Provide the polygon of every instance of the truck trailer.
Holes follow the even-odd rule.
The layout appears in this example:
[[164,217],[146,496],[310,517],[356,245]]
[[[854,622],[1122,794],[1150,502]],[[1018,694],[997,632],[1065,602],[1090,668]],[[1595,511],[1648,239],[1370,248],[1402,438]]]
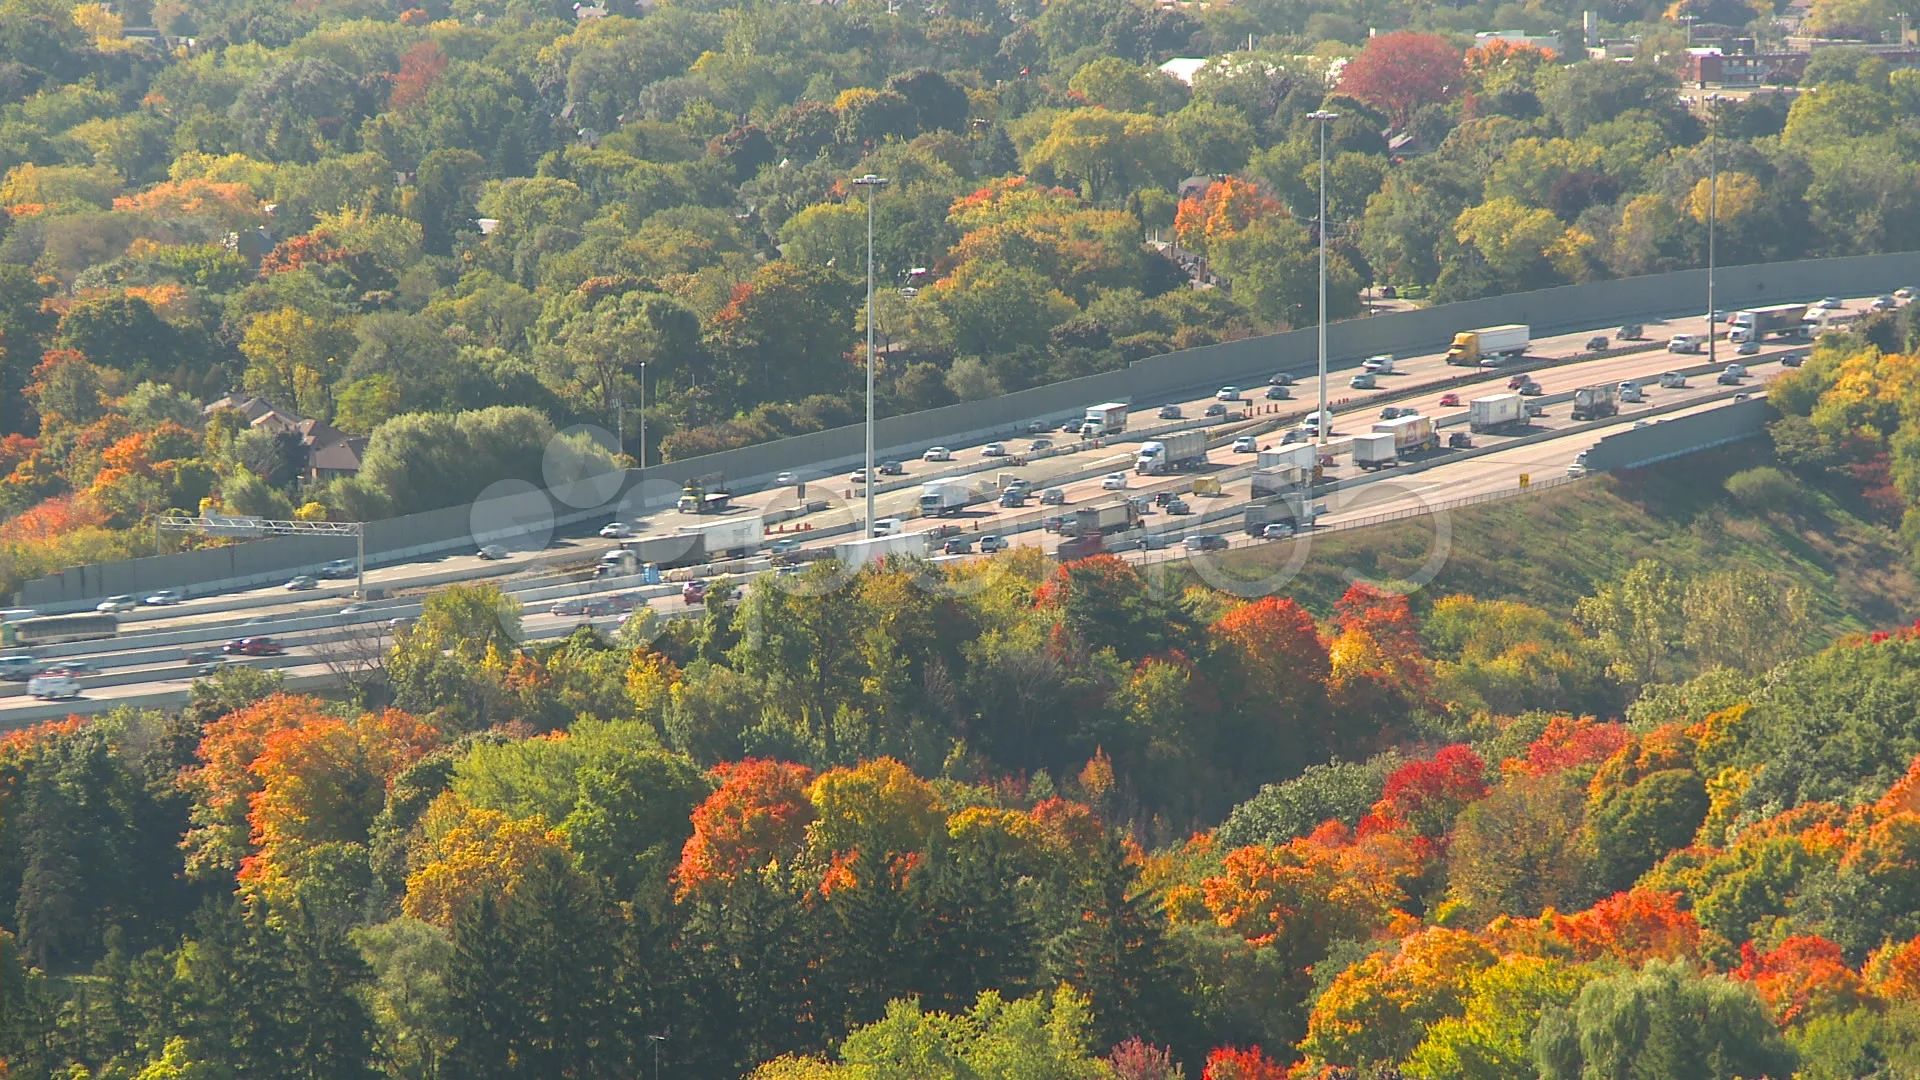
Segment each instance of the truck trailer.
[[1263,468],[1257,468],[1250,476],[1251,497],[1256,499],[1264,497],[1302,491],[1307,487],[1311,479],[1311,472],[1293,464]]
[[1125,431],[1128,408],[1127,403],[1111,402],[1088,407],[1084,415],[1080,433],[1085,438],[1100,438]]
[[740,557],[757,550],[763,542],[764,530],[762,518],[757,515],[742,515],[704,524],[683,526],[677,531],[680,535],[698,537],[704,557],[710,560],[729,556]]
[[1385,433],[1393,436],[1397,456],[1407,456],[1437,449],[1438,438],[1431,418],[1423,415],[1412,415],[1374,423],[1372,430],[1376,433]]
[[1283,446],[1274,450],[1263,450],[1258,452],[1256,459],[1256,468],[1265,469],[1286,466],[1291,466],[1310,471],[1317,461],[1317,446],[1310,442],[1300,442]]
[[1106,551],[1105,536],[1098,532],[1085,535],[1064,538],[1056,548],[1055,557],[1061,561],[1070,561],[1100,554]]
[[650,562],[663,569],[699,563],[706,558],[705,539],[697,530],[688,529],[673,534],[631,539],[621,542],[617,551],[626,558],[619,561],[618,566],[627,573],[638,572],[639,568]]
[[1503,359],[1517,359],[1524,356],[1530,344],[1530,326],[1523,324],[1507,324],[1456,333],[1447,354],[1447,361],[1449,365],[1467,366],[1492,365]]
[[1573,401],[1572,418],[1577,421],[1602,419],[1616,415],[1619,411],[1619,392],[1616,384],[1598,384],[1579,388],[1575,392]]
[[922,532],[902,533],[845,541],[834,545],[834,557],[851,569],[882,561],[891,556],[898,555],[924,558],[928,552],[928,534]]
[[1207,434],[1202,431],[1175,432],[1141,444],[1137,457],[1135,468],[1136,473],[1146,475],[1160,475],[1205,462],[1207,451]]
[[1469,429],[1474,433],[1498,433],[1526,426],[1530,421],[1520,394],[1504,393],[1473,399],[1469,402]]
[[1783,304],[1737,311],[1728,319],[1729,340],[1737,343],[1751,340],[1760,341],[1774,335],[1796,338],[1804,334],[1804,321],[1809,305],[1802,304]]
[[1140,520],[1140,508],[1129,499],[1118,502],[1097,506],[1079,508],[1063,522],[1062,529],[1063,533],[1070,536],[1084,536],[1092,534],[1108,534],[1124,531],[1137,525]]
[[1306,493],[1295,492],[1282,494],[1264,501],[1249,504],[1244,513],[1244,529],[1249,536],[1262,536],[1267,525],[1279,523],[1291,524],[1297,531],[1311,527],[1315,509]]
[[984,492],[976,490],[965,478],[950,478],[925,482],[918,500],[921,517],[951,516],[968,506],[981,501],[985,498]]
[[1351,443],[1353,459],[1356,465],[1365,470],[1374,470],[1395,466],[1398,462],[1395,436],[1389,432],[1371,432],[1353,435]]

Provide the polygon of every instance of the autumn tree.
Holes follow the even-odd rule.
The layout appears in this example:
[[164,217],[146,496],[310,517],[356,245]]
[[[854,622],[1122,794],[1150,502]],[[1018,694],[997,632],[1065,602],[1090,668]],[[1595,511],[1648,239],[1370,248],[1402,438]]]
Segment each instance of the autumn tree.
[[1338,90],[1386,112],[1396,128],[1404,128],[1414,111],[1424,104],[1447,101],[1461,89],[1464,76],[1461,54],[1441,35],[1402,31],[1371,37],[1364,48],[1342,70]]
[[790,859],[804,845],[807,828],[818,815],[806,792],[813,773],[803,766],[760,758],[716,766],[712,774],[719,786],[693,813],[693,835],[686,843],[676,875],[681,896],[700,890],[723,888],[740,875],[760,869],[770,861]]
[[1611,670],[1623,683],[1644,683],[1660,677],[1671,649],[1678,643],[1683,627],[1682,590],[1671,571],[1657,560],[1645,559],[1635,564],[1619,582],[1602,584],[1593,595],[1579,601],[1576,615],[1598,638],[1614,659]]

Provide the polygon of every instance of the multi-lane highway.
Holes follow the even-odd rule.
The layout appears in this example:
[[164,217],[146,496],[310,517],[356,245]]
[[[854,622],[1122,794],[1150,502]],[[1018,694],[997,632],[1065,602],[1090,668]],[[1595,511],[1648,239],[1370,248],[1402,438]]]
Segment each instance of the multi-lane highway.
[[[0,727],[126,703],[157,704],[182,698],[198,667],[183,658],[238,636],[270,634],[288,647],[287,655],[242,662],[280,668],[295,681],[329,681],[387,639],[390,621],[417,615],[422,594],[445,581],[493,578],[526,605],[525,629],[531,639],[565,635],[584,619],[548,613],[554,600],[595,589],[586,568],[616,542],[591,536],[558,540],[544,551],[493,563],[462,555],[376,569],[366,579],[388,597],[343,616],[351,584],[328,582],[316,592],[257,589],[124,613],[118,639],[34,649],[44,661],[84,659],[96,667],[79,702],[32,702],[18,683],[0,683]],[[1205,426],[1212,440],[1255,432],[1262,447],[1279,443],[1282,425],[1314,408],[1317,388],[1309,374],[1295,370],[1290,401],[1263,398],[1269,372],[1248,372],[1239,385],[1244,399],[1228,417],[1205,418],[1213,387],[1176,402],[1133,402],[1126,434],[1098,446],[1052,431],[1006,442],[1010,457],[985,457],[978,446],[951,446],[953,462],[903,461],[904,475],[883,477],[875,498],[879,515],[904,518],[909,531],[932,529],[936,523],[914,519],[921,482],[932,476],[964,475],[989,483],[1005,471],[1065,492],[1067,509],[1143,492],[1191,489],[1196,474],[1222,480],[1221,494],[1188,498],[1193,516],[1148,515],[1147,530],[1169,534],[1213,533],[1247,544],[1235,514],[1247,501],[1253,454],[1236,454],[1223,445],[1211,450],[1206,470],[1166,477],[1134,477],[1130,466],[1141,439],[1168,430]],[[1566,474],[1569,463],[1603,432],[1569,419],[1569,403],[1551,403],[1528,430],[1513,436],[1475,435],[1472,451],[1441,451],[1412,468],[1363,475],[1340,459],[1327,471],[1329,523],[1511,487],[1523,473],[1540,479]],[[1736,391],[1753,392],[1779,371],[1781,355],[1806,351],[1806,344],[1770,343],[1758,355],[1739,357],[1723,339],[1718,359],[1743,362],[1752,374],[1741,389],[1718,385],[1711,374],[1694,374],[1684,389],[1660,389],[1654,379],[1664,370],[1701,370],[1706,356],[1669,354],[1662,345],[1671,334],[1705,334],[1704,315],[1645,324],[1651,348],[1595,356],[1583,348],[1593,334],[1614,335],[1612,325],[1534,340],[1527,364],[1549,401],[1578,387],[1634,379],[1647,383],[1646,399],[1601,425],[1646,422],[1641,416],[1712,406]],[[1449,368],[1440,352],[1400,359],[1374,391],[1348,389],[1349,371],[1328,380],[1337,436],[1367,430],[1387,402],[1464,427],[1464,409],[1439,405],[1448,390],[1464,400],[1504,390],[1510,369]],[[805,550],[831,547],[864,518],[863,492],[846,474],[812,475],[801,467],[796,478],[807,483],[805,505],[790,486],[740,496],[734,513],[787,517],[769,530],[769,540],[793,535]],[[946,521],[974,536],[1001,534],[1012,543],[1053,547],[1059,538],[1035,526],[1061,507],[1001,509],[990,500]],[[667,615],[687,613],[677,581],[645,588],[628,579],[601,588]],[[641,535],[670,533],[693,520],[666,508],[630,521]],[[1104,474],[1127,473],[1126,492],[1102,489]],[[1160,407],[1179,405],[1182,421],[1157,420]],[[1034,437],[1055,440],[1060,448],[1028,453]],[[752,573],[767,568],[763,558],[727,568]],[[611,628],[617,616],[586,620]],[[1856,313],[1867,301],[1856,298],[1845,309]],[[670,578],[711,571],[695,568]]]

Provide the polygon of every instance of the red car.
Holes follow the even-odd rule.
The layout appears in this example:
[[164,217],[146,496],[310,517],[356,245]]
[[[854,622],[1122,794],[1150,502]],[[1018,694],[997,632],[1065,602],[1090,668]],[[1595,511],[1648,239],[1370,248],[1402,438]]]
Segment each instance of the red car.
[[285,648],[271,637],[247,637],[233,640],[223,645],[222,652],[231,655],[264,656],[284,654]]
[[708,589],[707,581],[696,579],[686,583],[682,589],[683,602],[690,605],[704,602]]
[[1515,376],[1510,379],[1507,385],[1507,389],[1513,391],[1517,391],[1528,385],[1532,384],[1534,381],[1531,375],[1523,373]]
[[1448,392],[1439,399],[1438,405],[1441,407],[1458,407],[1462,404],[1460,396],[1457,392]]

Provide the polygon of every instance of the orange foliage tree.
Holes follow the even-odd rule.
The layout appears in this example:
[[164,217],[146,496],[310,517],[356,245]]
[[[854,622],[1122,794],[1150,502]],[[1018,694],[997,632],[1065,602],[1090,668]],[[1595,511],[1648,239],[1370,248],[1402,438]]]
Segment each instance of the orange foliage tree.
[[334,719],[322,712],[319,700],[303,695],[277,693],[219,718],[206,726],[196,754],[200,763],[183,771],[180,784],[193,795],[192,826],[184,838],[189,874],[202,875],[237,870],[246,853],[251,829],[247,820],[253,795],[261,788],[261,778],[251,767],[265,750],[271,735]]
[[1209,243],[1241,232],[1260,219],[1286,213],[1278,201],[1262,192],[1256,184],[1236,176],[1212,182],[1204,192],[1189,196],[1181,202],[1176,213],[1175,232],[1181,244],[1190,250],[1204,254]]
[[801,765],[765,759],[748,759],[716,766],[711,773],[719,786],[692,814],[693,833],[686,843],[675,875],[682,897],[725,886],[745,874],[777,860],[788,860],[801,849],[817,812],[807,793],[812,771]]
[[1696,954],[1699,944],[1699,928],[1692,914],[1677,907],[1679,894],[1637,889],[1608,896],[1585,911],[1552,919],[1553,932],[1582,962],[1608,955],[1637,965],[1651,959],[1676,959]]
[[1209,1053],[1202,1075],[1202,1080],[1285,1080],[1288,1071],[1279,1063],[1268,1057],[1257,1044],[1243,1049],[1229,1046],[1217,1047]]
[[1502,771],[1509,774],[1544,775],[1604,762],[1622,748],[1630,738],[1625,726],[1617,723],[1597,723],[1590,716],[1577,719],[1562,716],[1551,718],[1547,727],[1527,748],[1522,756],[1501,762]]
[[1310,615],[1290,598],[1267,597],[1231,610],[1208,628],[1215,640],[1231,647],[1230,655],[1248,691],[1267,705],[1301,704],[1322,694],[1331,668],[1328,651]]
[[249,797],[249,838],[256,851],[241,861],[239,880],[274,895],[287,887],[290,863],[303,852],[325,843],[362,843],[381,808],[391,779],[438,742],[438,730],[399,710],[365,714],[351,723],[327,717],[267,734],[258,755],[247,768],[260,785]]
[[1742,964],[1730,974],[1734,978],[1751,982],[1773,1014],[1775,1021],[1783,1026],[1806,1022],[1822,1015],[1835,1015],[1852,1010],[1869,1000],[1863,980],[1846,965],[1839,945],[1822,937],[1807,935],[1788,937],[1775,948],[1762,955],[1750,941],[1741,945]]

